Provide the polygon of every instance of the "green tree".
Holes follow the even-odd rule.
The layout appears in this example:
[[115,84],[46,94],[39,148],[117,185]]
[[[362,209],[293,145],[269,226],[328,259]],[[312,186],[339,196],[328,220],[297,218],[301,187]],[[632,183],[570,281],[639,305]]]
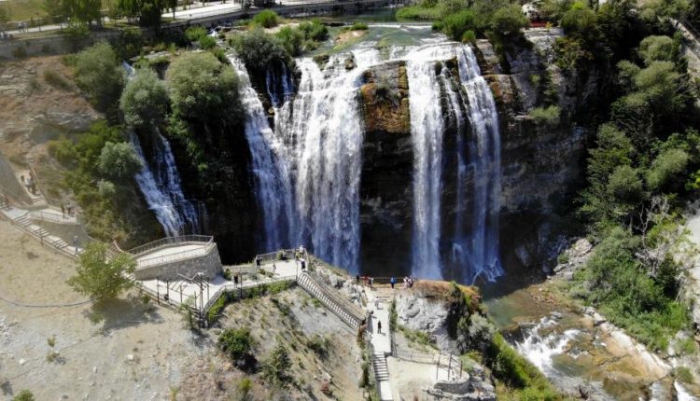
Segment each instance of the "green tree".
[[683,179],[686,173],[689,160],[689,156],[685,151],[678,149],[668,149],[657,156],[647,174],[647,183],[652,190],[659,191],[674,184],[677,189],[683,183]]
[[132,145],[126,142],[118,143],[106,142],[99,157],[98,168],[101,174],[108,177],[118,179],[123,179],[131,177],[143,166]]
[[475,16],[473,12],[469,10],[462,10],[460,12],[446,16],[443,21],[443,29],[446,35],[451,39],[460,42],[465,32],[476,30]]
[[0,6],[0,24],[4,24],[8,22],[9,22],[10,18],[9,14],[5,8],[4,6]]
[[62,0],[44,0],[42,4],[42,8],[45,13],[49,16],[54,23],[61,23],[65,21],[68,15],[67,14],[66,9]]
[[232,44],[238,55],[245,64],[249,72],[253,72],[266,71],[268,66],[278,62],[285,62],[289,56],[278,42],[268,35],[261,29],[257,28],[247,33],[235,36]]
[[119,99],[124,85],[124,71],[117,59],[115,53],[109,44],[101,42],[79,53],[76,58],[75,75],[76,83],[87,95],[92,104],[99,110],[105,112],[112,120],[116,120]]
[[160,80],[156,72],[149,68],[141,68],[136,71],[135,77],[129,81],[121,96],[120,103],[120,108],[124,116],[125,122],[131,126],[140,129],[152,129],[159,126],[164,122],[168,104],[168,95],[164,82]]
[[77,268],[77,275],[69,279],[68,283],[75,291],[88,296],[98,304],[116,298],[119,294],[133,286],[133,281],[125,275],[135,272],[136,263],[130,255],[121,253],[108,260],[107,248],[105,244],[98,242],[91,242],[80,255],[80,259]]
[[71,18],[71,23],[79,23],[91,25],[94,22],[101,24],[101,0],[62,0],[63,7],[65,15]]
[[218,345],[221,350],[232,359],[235,365],[244,369],[252,367],[255,363],[255,359],[253,354],[253,350],[255,343],[248,328],[242,328],[238,329],[228,329],[224,330],[218,340]]
[[530,113],[535,123],[540,126],[555,127],[560,124],[560,117],[561,111],[559,107],[555,105],[553,105],[545,108],[541,107],[533,109]]
[[491,28],[492,32],[501,37],[513,37],[519,34],[521,29],[528,25],[528,20],[523,14],[521,8],[518,4],[513,4],[506,7],[498,9],[494,14],[491,23]]
[[667,36],[648,36],[640,42],[639,51],[639,55],[643,58],[645,63],[648,65],[655,61],[671,61],[674,50],[674,44],[673,39]]
[[287,350],[282,344],[278,344],[265,362],[263,369],[263,377],[269,382],[275,385],[285,385],[290,379],[288,371],[291,366],[291,360]]
[[[638,171],[630,166],[623,165],[615,168],[608,181],[608,190],[616,201],[615,203],[619,205],[625,203],[634,205],[635,204],[641,202],[643,193],[643,184]],[[623,213],[627,213],[629,209],[625,208]]]
[[297,56],[300,55],[304,48],[304,41],[305,39],[303,31],[287,26],[280,29],[275,35],[286,52],[293,56]]
[[215,56],[208,53],[187,53],[175,60],[167,71],[166,78],[169,84],[169,90],[173,108],[180,116],[193,119],[201,119],[205,121],[209,118],[239,118],[241,111],[240,100],[238,94],[238,79],[231,66],[220,63]]
[[277,13],[271,10],[264,10],[257,14],[253,18],[253,22],[258,25],[265,28],[272,28],[278,25],[278,17]]
[[139,18],[139,25],[147,27],[159,27],[161,23],[161,16],[165,10],[174,10],[177,4],[177,0],[117,0],[117,7],[126,15],[130,17],[135,17]]

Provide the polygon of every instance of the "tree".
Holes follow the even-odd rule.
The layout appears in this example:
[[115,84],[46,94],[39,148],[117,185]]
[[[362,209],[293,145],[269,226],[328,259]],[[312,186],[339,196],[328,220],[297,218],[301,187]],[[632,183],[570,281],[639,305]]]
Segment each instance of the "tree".
[[253,22],[258,25],[264,28],[272,28],[278,26],[278,17],[277,13],[271,10],[264,10],[257,14],[253,18]]
[[[634,204],[638,203],[642,200],[643,184],[638,172],[638,171],[630,166],[618,166],[609,177],[608,184],[608,190],[615,200],[617,204]],[[625,208],[623,213],[629,212],[629,209]]]
[[224,330],[218,340],[219,348],[231,358],[237,366],[245,369],[248,368],[252,368],[255,364],[255,359],[253,353],[253,348],[255,343],[248,328],[242,328],[238,329],[228,329]]
[[211,117],[216,118],[237,118],[241,112],[240,100],[238,94],[238,79],[231,66],[220,63],[215,56],[208,53],[187,53],[173,62],[166,75],[173,107],[178,114],[185,118],[206,120]]
[[0,24],[4,24],[8,22],[9,22],[10,18],[9,14],[5,8],[4,6],[0,6]]
[[133,281],[125,275],[135,272],[136,263],[130,255],[121,253],[108,260],[107,249],[105,244],[98,242],[91,242],[85,249],[80,258],[77,268],[77,275],[69,279],[68,283],[75,291],[88,296],[98,304],[115,298],[122,292],[133,286]]
[[77,84],[87,95],[91,103],[99,110],[108,114],[112,119],[116,119],[118,103],[124,84],[124,72],[112,48],[109,44],[101,42],[81,52],[77,55],[75,71],[75,79]]
[[513,4],[497,10],[494,14],[491,23],[491,30],[497,35],[501,37],[513,37],[519,34],[521,29],[528,25],[528,20],[523,14],[521,8],[518,4]]
[[93,22],[101,23],[101,0],[61,0],[63,5],[64,15],[71,18],[71,23],[76,23],[90,24]]
[[142,167],[142,163],[131,144],[124,142],[120,143],[106,142],[101,152],[98,163],[98,170],[105,176],[117,179],[123,179],[131,177],[139,171]]
[[175,11],[174,10],[177,4],[177,0],[117,0],[117,8],[121,10],[126,15],[130,17],[139,18],[139,23],[141,26],[158,28],[161,23],[161,14],[167,9]]
[[44,0],[42,4],[42,8],[45,13],[49,16],[54,23],[61,23],[65,21],[68,16],[66,8],[62,0]]
[[653,162],[647,174],[647,183],[652,190],[659,191],[674,184],[679,187],[683,183],[682,176],[688,171],[686,170],[689,160],[689,155],[684,151],[680,149],[669,149],[659,154]]
[[121,96],[120,103],[120,108],[124,116],[125,122],[132,127],[139,129],[152,129],[160,125],[164,122],[168,104],[168,97],[167,90],[164,83],[159,78],[156,72],[149,68],[141,68],[136,71],[135,77],[128,82]]
[[278,42],[266,34],[262,29],[257,28],[245,34],[238,35],[234,38],[233,45],[238,55],[245,64],[247,69],[251,72],[267,70],[267,66],[277,62],[285,62],[288,56],[284,49]]
[[443,28],[446,35],[451,39],[457,41],[461,41],[462,37],[466,31],[472,30],[472,31],[476,30],[475,16],[473,12],[469,10],[464,10],[457,13],[446,16],[443,22],[444,23]]
[[645,64],[649,65],[651,63],[655,61],[671,61],[674,50],[674,43],[673,39],[667,36],[648,36],[640,42],[639,53],[644,60]]
[[282,344],[278,344],[265,362],[263,370],[263,377],[269,382],[276,385],[284,385],[290,378],[288,371],[291,366],[291,361],[286,349]]

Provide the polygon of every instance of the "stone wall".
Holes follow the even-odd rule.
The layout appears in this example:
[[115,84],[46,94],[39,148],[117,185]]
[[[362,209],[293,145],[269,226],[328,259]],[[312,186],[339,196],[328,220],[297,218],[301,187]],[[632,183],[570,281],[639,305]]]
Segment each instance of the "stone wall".
[[172,280],[181,279],[178,274],[191,277],[200,272],[210,277],[222,274],[222,265],[217,247],[215,243],[206,255],[178,261],[161,265],[137,269],[134,275],[137,280],[145,280],[157,278],[161,280]]

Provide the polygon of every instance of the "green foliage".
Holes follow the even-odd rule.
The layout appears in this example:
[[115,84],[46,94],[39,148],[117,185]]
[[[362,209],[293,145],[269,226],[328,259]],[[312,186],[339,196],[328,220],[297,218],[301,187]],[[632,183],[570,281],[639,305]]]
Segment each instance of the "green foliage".
[[99,241],[88,244],[80,255],[79,263],[77,267],[77,275],[71,278],[67,282],[75,291],[88,296],[98,304],[115,298],[122,292],[133,286],[133,281],[125,275],[135,272],[136,263],[130,255],[122,253],[107,259],[107,246]]
[[683,175],[687,172],[687,168],[689,161],[689,155],[684,151],[680,149],[668,149],[657,156],[647,174],[647,182],[650,188],[655,191],[659,191],[674,186],[677,188],[683,183]]
[[253,17],[253,21],[255,24],[265,28],[272,28],[277,26],[279,22],[279,17],[277,13],[271,10],[264,10]]
[[61,7],[63,10],[62,16],[70,17],[71,24],[89,24],[93,22],[100,22],[101,18],[100,9],[101,11],[101,0],[61,0]]
[[31,391],[25,389],[21,391],[14,397],[13,397],[12,401],[33,401],[35,400],[34,396],[31,392]]
[[207,30],[203,27],[198,25],[196,26],[192,26],[188,28],[185,32],[185,36],[189,42],[197,42],[203,37],[207,36]]
[[206,122],[209,118],[236,120],[241,118],[241,107],[238,92],[238,78],[230,65],[225,65],[219,62],[213,54],[204,52],[202,53],[187,53],[173,61],[166,74],[172,106],[176,114],[187,119],[199,119]]
[[678,366],[680,367],[675,368],[673,373],[676,379],[679,381],[683,383],[692,384],[694,382],[692,373],[689,368],[682,366]]
[[[500,333],[496,333],[493,337],[486,351],[485,361],[492,371],[494,376],[499,380],[502,381],[515,388],[524,389],[524,393],[528,400],[558,400],[559,396],[539,370],[516,351],[507,343]],[[542,398],[531,398],[537,396]]]
[[99,110],[102,111],[115,118],[116,112],[116,107],[124,85],[124,72],[116,57],[115,53],[109,44],[101,42],[79,53],[76,58],[75,71],[75,79],[77,84],[87,95],[92,104]]
[[116,193],[116,189],[115,184],[111,182],[106,180],[101,180],[97,182],[98,191],[99,195],[104,198],[106,198],[113,197]]
[[227,296],[224,294],[218,298],[216,302],[211,306],[207,314],[207,319],[210,324],[214,322],[225,307],[227,300]]
[[278,344],[263,365],[262,375],[265,380],[274,385],[279,386],[283,386],[290,382],[292,378],[288,373],[288,371],[291,367],[291,360],[286,348],[282,344]]
[[369,28],[367,24],[362,22],[356,22],[351,25],[343,29],[351,31],[368,30]]
[[647,65],[655,61],[670,61],[673,59],[674,47],[674,43],[673,39],[667,36],[648,36],[640,43],[639,50],[639,54]]
[[281,45],[285,50],[289,54],[293,56],[297,56],[301,54],[304,48],[304,42],[305,40],[303,31],[287,26],[285,26],[278,31],[275,35]]
[[528,26],[528,20],[523,14],[521,8],[518,4],[512,4],[498,9],[493,15],[491,22],[491,30],[500,37],[513,37],[519,34],[522,29]]
[[222,333],[218,340],[218,344],[220,349],[235,362],[239,364],[252,357],[253,349],[255,343],[248,328],[242,328],[238,329],[225,329]]
[[610,176],[608,184],[608,192],[620,203],[633,204],[642,200],[642,183],[637,170],[629,166],[618,166]]
[[160,80],[156,72],[148,68],[141,68],[136,71],[135,76],[129,81],[120,98],[120,108],[124,116],[124,119],[127,124],[138,129],[150,130],[156,128],[164,123],[168,105],[168,97],[167,90],[164,83]]
[[552,105],[548,107],[539,107],[531,110],[530,114],[534,121],[538,126],[555,127],[559,125],[560,119],[561,110],[557,105]]
[[443,30],[450,39],[457,41],[461,40],[464,34],[468,31],[472,31],[476,30],[475,17],[473,12],[469,10],[463,10],[455,14],[449,15],[443,19]]
[[147,27],[160,27],[162,15],[166,9],[174,10],[177,4],[177,0],[117,0],[116,4],[118,9],[126,15],[126,16],[139,18],[139,25]]
[[319,42],[324,41],[328,39],[328,28],[324,25],[317,19],[312,19],[311,22],[306,21],[299,24],[298,29],[304,33],[304,39]]
[[126,179],[131,177],[135,174],[142,168],[142,164],[131,144],[124,142],[118,143],[106,142],[101,152],[98,163],[98,171],[105,176],[116,179]]
[[396,15],[396,19],[399,21],[429,21],[441,19],[442,13],[439,8],[432,6],[427,7],[419,5],[413,5],[411,6],[404,6],[397,10]]
[[265,34],[262,29],[255,29],[247,33],[234,37],[232,44],[237,53],[244,63],[249,71],[266,71],[268,66],[276,62],[286,62],[288,55],[283,46],[271,37]]
[[216,45],[216,39],[208,35],[201,38],[200,37],[199,43],[201,48],[205,50],[209,50],[213,49]]

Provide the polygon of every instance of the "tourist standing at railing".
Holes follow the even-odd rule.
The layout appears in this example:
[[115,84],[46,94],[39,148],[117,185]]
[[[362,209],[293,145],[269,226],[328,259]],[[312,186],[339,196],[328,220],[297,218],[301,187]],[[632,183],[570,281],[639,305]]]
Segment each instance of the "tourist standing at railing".
[[394,276],[392,276],[390,280],[390,284],[392,289],[396,288],[395,287],[396,280]]

